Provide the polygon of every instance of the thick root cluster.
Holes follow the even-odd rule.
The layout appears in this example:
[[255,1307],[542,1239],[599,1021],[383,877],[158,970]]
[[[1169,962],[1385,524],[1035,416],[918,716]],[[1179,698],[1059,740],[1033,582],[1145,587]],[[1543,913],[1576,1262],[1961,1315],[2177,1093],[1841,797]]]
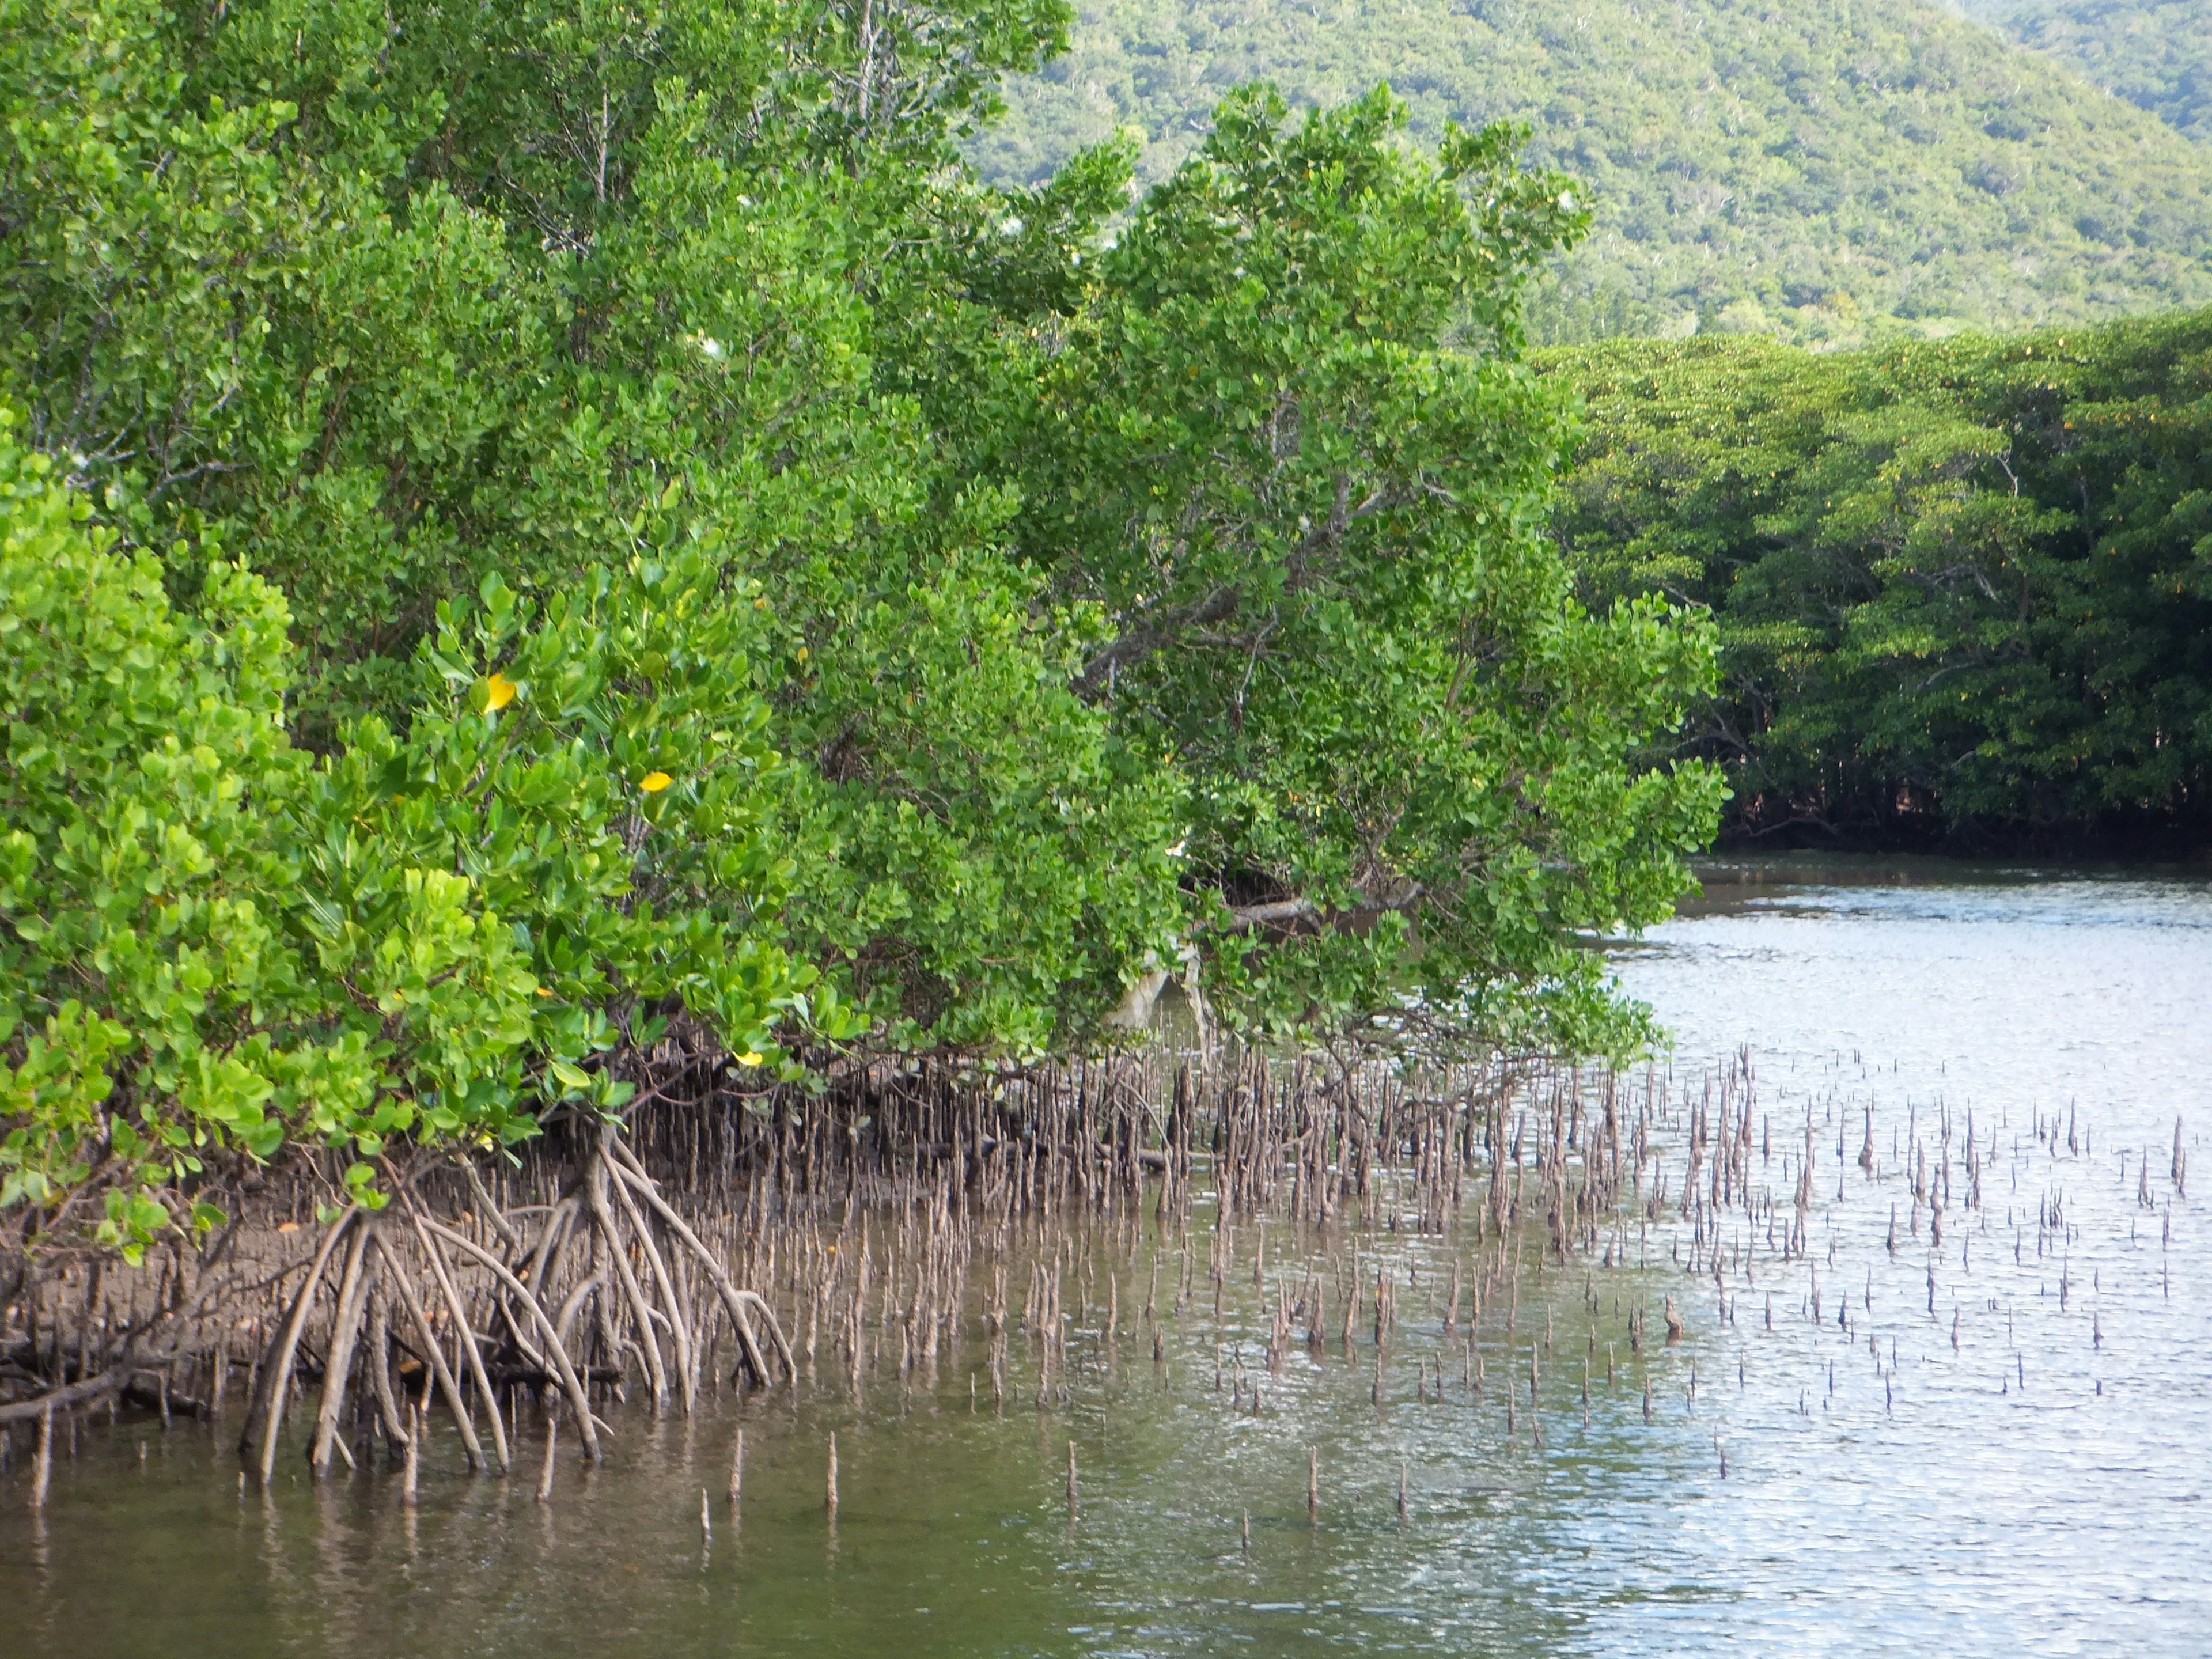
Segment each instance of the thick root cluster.
[[[473,1467],[514,1466],[513,1416],[526,1398],[570,1419],[586,1458],[599,1461],[605,1424],[592,1409],[595,1389],[624,1392],[634,1368],[642,1374],[655,1409],[692,1410],[725,1328],[734,1340],[736,1381],[763,1388],[793,1375],[790,1347],[768,1302],[735,1283],[721,1259],[672,1206],[613,1126],[605,1127],[566,1189],[551,1203],[501,1212],[470,1170],[475,1208],[442,1218],[407,1184],[398,1185],[384,1210],[350,1209],[329,1224],[254,1367],[252,1401],[239,1449],[263,1483],[274,1477],[289,1402],[304,1369],[318,1386],[308,1461],[319,1476],[337,1455],[352,1461],[342,1432],[349,1401],[371,1400],[388,1445],[407,1448],[418,1422],[407,1397],[449,1413]],[[325,1337],[319,1359],[305,1344],[311,1328]]]

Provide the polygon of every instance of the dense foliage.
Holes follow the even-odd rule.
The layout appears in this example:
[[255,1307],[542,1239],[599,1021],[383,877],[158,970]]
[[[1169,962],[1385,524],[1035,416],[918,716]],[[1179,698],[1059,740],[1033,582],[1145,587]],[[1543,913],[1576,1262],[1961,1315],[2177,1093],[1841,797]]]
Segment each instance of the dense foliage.
[[1656,592],[1711,610],[1722,633],[1724,682],[1695,742],[1731,770],[1734,827],[1757,835],[2045,844],[2203,844],[2212,833],[2212,311],[2087,331],[1915,344],[1877,353],[1820,355],[1760,342],[1622,343],[1553,355],[1547,365],[1589,400],[1586,441],[1553,524],[1590,598]]
[[1161,177],[1202,141],[1212,103],[1239,81],[1268,76],[1296,103],[1332,104],[1385,78],[1411,106],[1413,131],[1433,145],[1448,121],[1525,120],[1535,130],[1531,157],[1580,179],[1595,210],[1592,234],[1549,275],[1530,308],[1537,337],[1568,341],[1626,333],[1771,332],[1810,343],[2085,320],[2212,300],[2212,176],[2200,151],[2151,116],[2099,93],[2063,68],[1922,0],[1822,1],[1791,7],[1706,0],[1656,8],[1605,0],[1560,9],[1511,0],[1410,0],[1410,3],[1220,4],[1201,0],[1094,0],[1085,7],[1071,53],[1009,88],[1010,115],[973,146],[987,173],[1016,182],[1043,176],[1075,148],[1131,123],[1142,134],[1146,173]]
[[2023,46],[2066,64],[2090,82],[2157,116],[2194,141],[2212,143],[2212,0],[1964,0],[1960,11],[1991,24]]
[[1608,1047],[1636,1038],[1580,937],[1663,915],[1717,809],[1717,774],[1643,763],[1710,680],[1710,631],[1656,600],[1586,613],[1541,527],[1568,432],[1560,400],[1520,363],[1519,287],[1583,222],[1561,180],[1518,167],[1510,132],[1454,135],[1423,160],[1385,95],[1301,122],[1259,94],[1230,105],[1212,140],[1130,214],[1131,152],[1110,143],[1018,191],[978,183],[954,148],[991,115],[994,82],[1057,48],[1066,17],[1049,0],[951,5],[372,3],[368,0],[0,0],[4,707],[0,708],[0,1201],[134,1248],[170,1222],[198,1165],[301,1140],[349,1151],[354,1189],[373,1199],[376,1155],[409,1139],[490,1147],[528,1133],[548,1107],[621,1111],[669,1033],[715,1046],[731,1075],[805,1089],[845,1044],[1017,1060],[1091,1045],[1177,972],[1233,1024],[1329,1033],[1410,1008],[1461,1039]]

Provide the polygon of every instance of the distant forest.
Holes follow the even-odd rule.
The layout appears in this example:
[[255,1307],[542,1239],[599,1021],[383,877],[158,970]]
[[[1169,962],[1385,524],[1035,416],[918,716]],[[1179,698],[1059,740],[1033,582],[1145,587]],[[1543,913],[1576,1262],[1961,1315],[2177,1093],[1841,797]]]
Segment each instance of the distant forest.
[[1553,524],[1588,602],[1601,611],[1626,594],[1659,593],[1717,619],[1723,689],[1685,735],[1684,750],[1723,762],[1734,790],[1725,832],[1731,840],[2113,851],[2203,847],[2212,829],[2212,310],[2082,331],[2048,331],[1826,355],[1763,341],[1620,342],[1540,355],[1543,368],[1586,399],[1583,439]]
[[2196,142],[2212,141],[2212,0],[1966,0],[1960,9],[2003,31],[2015,41],[2067,64],[2094,84],[2149,112]]
[[1081,148],[1133,126],[1141,137],[1140,176],[1163,178],[1202,141],[1214,103],[1237,83],[1273,79],[1293,104],[1333,105],[1386,80],[1410,104],[1413,133],[1433,146],[1449,121],[1518,120],[1529,125],[1528,161],[1571,174],[1594,209],[1593,234],[1553,264],[1529,307],[1533,337],[1563,343],[1620,335],[1765,334],[1833,347],[1891,337],[2094,321],[2212,301],[2212,165],[2183,132],[2202,118],[2208,0],[2125,8],[2137,26],[2097,33],[2088,0],[2008,15],[2003,27],[2044,53],[1922,0],[1818,0],[1790,8],[1714,0],[1656,6],[1601,0],[1557,9],[1513,0],[1095,0],[1081,8],[1069,52],[1006,87],[1007,117],[970,141],[970,153],[988,178],[1034,184]]

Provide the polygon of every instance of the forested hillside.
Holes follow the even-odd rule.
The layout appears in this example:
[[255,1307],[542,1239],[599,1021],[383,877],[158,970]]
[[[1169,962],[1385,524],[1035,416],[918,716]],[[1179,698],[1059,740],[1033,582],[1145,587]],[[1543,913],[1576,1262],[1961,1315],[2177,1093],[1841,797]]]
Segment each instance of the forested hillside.
[[1966,0],[1960,10],[2001,30],[2020,44],[2072,68],[2094,84],[2148,111],[2195,141],[2212,143],[2212,0]]
[[1533,310],[1539,337],[1771,331],[1807,342],[1848,342],[1894,328],[1935,333],[1961,324],[1996,328],[2097,319],[2212,299],[2212,175],[2201,152],[2158,119],[1980,27],[1917,0],[1814,0],[1795,7],[1704,0],[1655,7],[1601,0],[1559,9],[1504,0],[1094,0],[1081,10],[1071,53],[1008,88],[1009,118],[974,146],[985,172],[1009,182],[1038,179],[1071,152],[1132,123],[1143,132],[1145,172],[1159,177],[1201,141],[1212,103],[1240,81],[1270,76],[1294,102],[1333,103],[1385,79],[1412,105],[1414,132],[1433,144],[1450,121],[1524,120],[1532,128],[1529,160],[1570,173],[1588,188],[1596,219],[1591,238],[1559,264]]
[[1543,361],[1588,398],[1583,443],[1553,522],[1592,604],[1653,592],[1712,610],[1722,635],[1724,689],[1703,718],[1695,746],[1730,769],[1734,830],[1757,838],[2082,847],[2201,847],[2212,829],[2212,310],[2085,331],[1905,344],[1878,351],[1824,354],[1759,341],[1617,342],[1548,354]]

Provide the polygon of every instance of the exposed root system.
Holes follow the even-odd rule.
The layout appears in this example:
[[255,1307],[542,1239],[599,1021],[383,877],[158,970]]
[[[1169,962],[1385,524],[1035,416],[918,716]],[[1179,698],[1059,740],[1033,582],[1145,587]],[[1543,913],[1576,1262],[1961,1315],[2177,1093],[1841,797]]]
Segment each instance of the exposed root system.
[[[258,1482],[275,1480],[289,1437],[318,1478],[382,1443],[401,1467],[434,1414],[447,1418],[472,1469],[512,1469],[526,1441],[562,1439],[599,1462],[613,1433],[599,1407],[641,1389],[652,1412],[692,1412],[706,1390],[775,1388],[823,1362],[859,1381],[895,1344],[898,1370],[933,1375],[962,1317],[979,1310],[994,1347],[992,1389],[1003,1394],[1005,1334],[1016,1322],[1004,1247],[1018,1225],[1036,1239],[1018,1324],[1044,1340],[1039,1403],[1050,1400],[1064,1255],[1049,1244],[1056,1226],[1105,1219],[1187,1230],[1197,1172],[1226,1217],[1267,1212],[1324,1229],[1348,1208],[1394,1227],[1441,1230],[1472,1200],[1492,1231],[1540,1215],[1552,1252],[1597,1248],[1644,1144],[1644,1121],[1625,1127],[1612,1079],[1540,1066],[1277,1060],[1250,1052],[1224,1069],[1166,1050],[1015,1074],[920,1062],[854,1068],[825,1096],[735,1094],[723,1070],[668,1054],[625,1123],[562,1121],[513,1159],[389,1158],[380,1207],[340,1206],[323,1162],[306,1153],[222,1189],[232,1224],[198,1250],[175,1244],[131,1270],[93,1255],[16,1255],[0,1424],[126,1403],[210,1419],[243,1387],[240,1456]],[[1283,1297],[1270,1350],[1279,1364],[1298,1319],[1310,1344],[1322,1340],[1319,1304]]]

